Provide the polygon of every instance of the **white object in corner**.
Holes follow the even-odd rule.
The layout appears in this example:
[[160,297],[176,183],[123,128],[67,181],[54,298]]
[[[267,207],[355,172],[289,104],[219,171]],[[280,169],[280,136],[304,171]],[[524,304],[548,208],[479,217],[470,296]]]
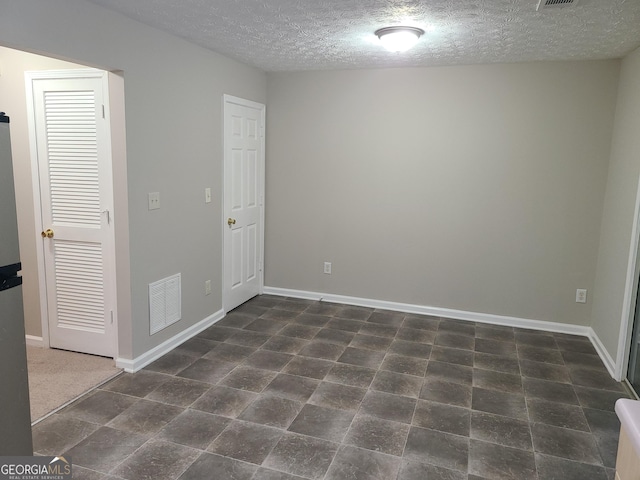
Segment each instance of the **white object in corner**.
[[619,398],[615,404],[615,411],[621,423],[621,428],[619,440],[618,453],[616,465],[617,472],[615,478],[627,480],[628,479],[637,478],[636,472],[640,461],[640,402],[634,400],[623,398]]

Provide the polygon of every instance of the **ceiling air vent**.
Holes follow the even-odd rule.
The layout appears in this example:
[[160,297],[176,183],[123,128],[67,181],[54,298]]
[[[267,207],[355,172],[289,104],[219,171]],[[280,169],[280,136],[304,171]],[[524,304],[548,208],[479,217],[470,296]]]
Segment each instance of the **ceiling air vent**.
[[556,7],[560,7],[575,6],[580,0],[539,0],[536,10],[539,11],[546,8]]

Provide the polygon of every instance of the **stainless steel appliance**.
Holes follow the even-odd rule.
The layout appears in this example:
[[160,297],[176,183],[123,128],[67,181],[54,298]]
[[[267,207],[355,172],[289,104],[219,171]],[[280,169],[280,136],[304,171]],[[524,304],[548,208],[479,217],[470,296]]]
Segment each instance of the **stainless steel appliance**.
[[23,456],[32,456],[32,441],[23,308],[22,297],[22,279],[19,273],[21,268],[19,251],[13,170],[10,144],[9,117],[0,111],[0,456],[18,455]]

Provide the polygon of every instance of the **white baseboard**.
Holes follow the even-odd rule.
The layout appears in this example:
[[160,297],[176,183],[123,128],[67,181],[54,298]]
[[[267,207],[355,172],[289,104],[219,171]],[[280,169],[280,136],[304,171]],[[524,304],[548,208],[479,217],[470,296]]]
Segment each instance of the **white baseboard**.
[[264,293],[274,295],[316,300],[374,308],[399,311],[409,313],[427,315],[499,325],[560,333],[564,333],[585,336],[589,336],[589,327],[530,319],[465,311],[445,308],[385,301],[355,297],[279,288],[271,287],[264,287]]
[[151,363],[220,320],[225,317],[225,312],[221,309],[203,320],[182,331],[166,341],[137,357],[133,359],[116,358],[116,367],[122,368],[129,373],[134,373]]
[[427,315],[478,322],[482,323],[551,332],[585,336],[589,338],[611,376],[615,379],[615,363],[595,332],[591,327],[506,316],[419,305],[376,300],[363,298],[272,287],[264,287],[264,293],[273,295],[323,301],[374,308],[400,311],[408,313]]
[[42,336],[25,335],[26,345],[29,346],[41,348],[45,347],[44,346],[44,342]]
[[616,378],[616,362],[612,358],[607,350],[593,329],[589,326],[589,332],[588,336],[597,352],[611,376],[618,381],[622,380]]

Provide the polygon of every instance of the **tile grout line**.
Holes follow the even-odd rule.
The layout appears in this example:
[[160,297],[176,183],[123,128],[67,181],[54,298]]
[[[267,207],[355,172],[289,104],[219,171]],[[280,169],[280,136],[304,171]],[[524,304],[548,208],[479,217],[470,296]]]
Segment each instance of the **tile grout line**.
[[[524,401],[527,418],[527,425],[531,441],[531,445],[536,477],[539,477],[538,467],[538,463],[536,459],[536,450],[533,433],[533,423],[530,416],[529,410],[529,406],[526,395],[524,383],[522,381],[522,393]],[[516,341],[514,335],[514,339],[516,347],[516,353],[518,357],[518,367],[521,379],[523,378],[522,369],[520,363],[520,357],[519,352],[520,344]]]

